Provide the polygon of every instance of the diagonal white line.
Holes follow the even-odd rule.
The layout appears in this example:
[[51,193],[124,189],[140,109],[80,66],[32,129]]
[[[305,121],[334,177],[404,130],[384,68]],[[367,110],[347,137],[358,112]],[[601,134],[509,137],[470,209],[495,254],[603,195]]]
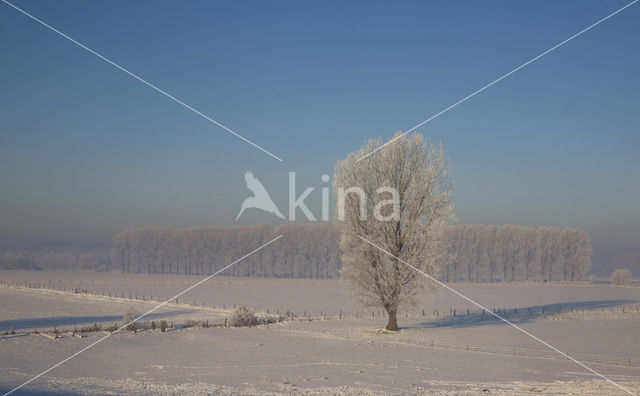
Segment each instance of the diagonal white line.
[[277,240],[281,238],[284,235],[280,235],[266,243],[240,258],[216,272],[210,275],[181,292],[129,322],[123,325],[113,332],[108,334],[68,357],[39,374],[33,377],[19,386],[4,394],[6,396],[14,392],[61,365],[94,346],[108,338],[112,335],[119,332],[131,324],[141,319],[184,294],[222,272]]
[[358,238],[393,258],[450,291],[478,307],[484,310],[530,337],[586,369],[609,382],[627,393],[631,395],[638,396],[638,395],[594,370],[572,357],[568,355],[515,324],[490,310],[468,297],[419,269],[396,256],[395,256],[383,248],[361,236],[356,234]]
[[497,79],[458,101],[427,119],[421,122],[405,132],[399,135],[367,154],[358,159],[357,162],[369,156],[400,138],[429,122],[483,91],[499,82],[514,73],[522,69],[537,60],[584,33],[610,18],[639,1],[640,0],[635,0],[630,3],[601,19],[584,29],[565,40],[559,43],[519,66],[511,71],[503,75]]
[[198,115],[246,142],[277,160],[282,162],[283,160],[267,150],[244,137],[222,124],[173,96],[128,70],[95,51],[91,49],[39,19],[11,3],[6,0],[1,0],[6,4],[61,36],[103,60],[141,82],[193,112]]

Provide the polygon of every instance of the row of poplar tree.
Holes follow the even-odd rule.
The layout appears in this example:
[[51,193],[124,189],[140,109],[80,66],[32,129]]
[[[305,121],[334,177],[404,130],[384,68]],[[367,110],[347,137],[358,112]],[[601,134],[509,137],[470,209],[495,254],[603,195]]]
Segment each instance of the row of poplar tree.
[[[111,252],[111,267],[127,273],[180,274],[212,274],[279,235],[283,237],[239,262],[225,271],[225,275],[242,276],[303,278],[340,278],[341,263],[338,240],[340,236],[336,227],[330,223],[291,223],[276,227],[262,226],[208,226],[185,228],[146,227],[124,231],[114,236]],[[589,237],[584,231],[573,228],[540,227],[536,228],[511,225],[498,226],[470,225],[449,226],[441,237],[439,260],[439,278],[448,281],[568,281],[584,279],[589,269],[592,252]]]

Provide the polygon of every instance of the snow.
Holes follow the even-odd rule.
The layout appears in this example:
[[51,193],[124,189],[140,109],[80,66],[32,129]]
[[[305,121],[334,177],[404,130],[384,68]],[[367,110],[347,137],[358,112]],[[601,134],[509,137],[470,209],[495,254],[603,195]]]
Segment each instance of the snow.
[[[622,391],[505,324],[477,313],[466,316],[467,303],[445,291],[435,301],[410,314],[399,316],[400,333],[381,331],[386,319],[362,310],[357,318],[339,281],[227,278],[214,278],[185,297],[187,301],[206,301],[207,307],[171,303],[157,311],[151,319],[174,321],[177,326],[164,334],[152,329],[116,334],[28,385],[24,394],[294,394],[499,394],[532,393],[618,394]],[[640,299],[640,288],[587,285],[497,285],[451,284],[455,288],[486,305],[510,309],[517,307],[520,315],[529,307],[573,304],[574,311],[513,317],[517,324],[636,393],[640,392],[640,346],[637,341],[640,314],[634,310]],[[84,338],[73,337],[65,331],[81,325],[121,323],[124,308],[132,305],[142,313],[158,302],[125,299],[4,285],[0,289],[0,331],[7,331],[12,324],[17,334],[0,335],[0,392],[11,389],[100,338],[105,332],[87,332]],[[161,296],[163,287],[184,288],[198,277],[125,276],[106,273],[55,273],[2,271],[0,279],[48,282],[49,278],[67,284],[80,282],[90,290],[109,290]],[[233,303],[253,309],[285,312],[288,308],[298,314],[297,318],[272,325],[247,328],[221,327],[232,314]],[[33,326],[42,331],[55,325],[63,331],[57,340],[33,334]],[[184,328],[186,320],[210,321],[211,327]],[[312,320],[300,317],[304,310],[313,311]],[[455,318],[447,314],[454,307],[459,311]],[[433,309],[440,309],[441,317],[433,316]],[[319,311],[330,314],[325,320]]]

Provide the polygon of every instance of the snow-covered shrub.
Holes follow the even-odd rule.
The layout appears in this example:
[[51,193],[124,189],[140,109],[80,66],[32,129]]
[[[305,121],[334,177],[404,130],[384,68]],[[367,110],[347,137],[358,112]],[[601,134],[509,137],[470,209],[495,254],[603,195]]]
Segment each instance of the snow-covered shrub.
[[133,306],[128,306],[125,310],[123,316],[123,320],[126,325],[126,330],[132,331],[136,331],[137,327],[136,323],[132,321],[139,315]]
[[632,274],[629,270],[625,269],[617,269],[612,273],[611,278],[611,282],[616,285],[629,285],[631,281]]
[[237,307],[232,317],[230,322],[231,326],[238,327],[254,326],[260,324],[260,319],[251,311],[245,307]]

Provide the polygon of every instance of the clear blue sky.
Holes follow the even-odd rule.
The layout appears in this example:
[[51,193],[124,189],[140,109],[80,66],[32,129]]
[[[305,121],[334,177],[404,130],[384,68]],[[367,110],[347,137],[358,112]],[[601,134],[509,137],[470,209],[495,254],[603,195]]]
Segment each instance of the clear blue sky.
[[[397,130],[405,130],[626,4],[622,1],[373,2],[149,2],[15,1],[15,4],[285,159],[281,164],[0,2],[0,238],[3,242],[40,241],[108,241],[114,233],[133,226],[233,224],[241,201],[248,195],[241,172],[251,169],[267,186],[278,205],[286,210],[287,171],[298,171],[298,186],[317,186],[312,204],[319,215],[320,175],[332,173],[335,162],[360,146],[368,137],[389,137]],[[590,232],[599,252],[640,249],[640,50],[640,4],[635,5],[418,130],[444,146],[454,170],[456,214],[461,223],[579,226]],[[256,213],[241,220],[241,225],[272,221]]]

